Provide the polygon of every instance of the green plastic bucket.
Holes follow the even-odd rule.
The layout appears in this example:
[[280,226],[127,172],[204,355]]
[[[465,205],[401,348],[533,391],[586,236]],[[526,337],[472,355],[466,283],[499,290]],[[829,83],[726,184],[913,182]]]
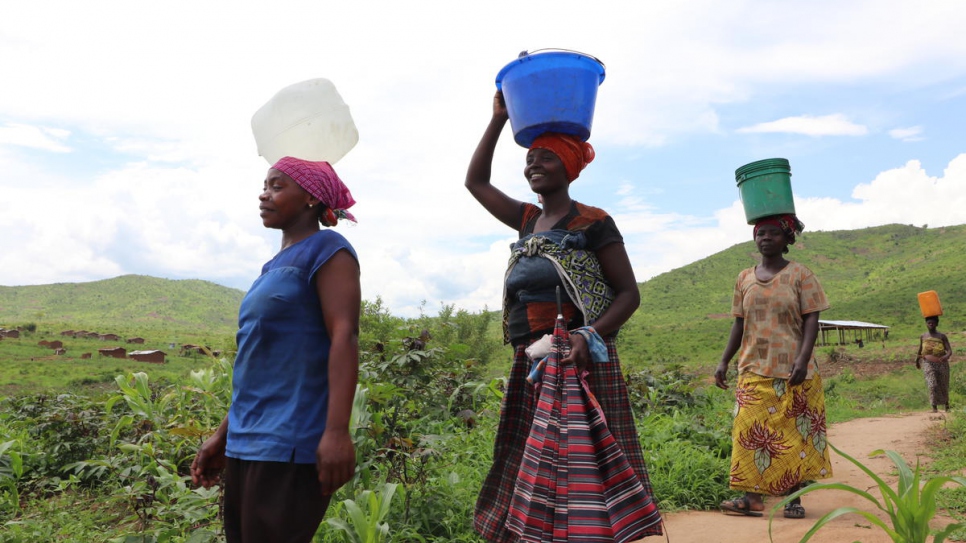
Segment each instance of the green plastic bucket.
[[789,161],[783,158],[773,158],[761,160],[744,165],[735,171],[735,176],[746,218],[748,224],[753,224],[759,219],[774,215],[795,213],[794,203],[790,179],[791,175]]

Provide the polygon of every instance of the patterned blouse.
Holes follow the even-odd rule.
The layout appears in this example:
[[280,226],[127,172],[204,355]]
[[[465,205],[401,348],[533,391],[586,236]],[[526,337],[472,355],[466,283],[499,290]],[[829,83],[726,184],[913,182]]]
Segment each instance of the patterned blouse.
[[943,357],[946,353],[945,346],[942,337],[932,337],[924,335],[921,339],[922,343],[922,349],[921,353],[923,356],[928,355],[938,357]]
[[563,287],[563,314],[570,329],[590,324],[609,307],[614,295],[603,274],[595,251],[613,243],[622,243],[623,239],[612,218],[600,209],[573,201],[568,214],[546,232],[533,232],[542,209],[527,202],[521,205],[519,240],[512,245],[504,287],[504,338],[506,342],[516,344],[525,343],[552,331],[557,313],[555,286]]
[[[803,333],[803,315],[828,309],[829,305],[822,287],[813,273],[806,266],[790,261],[787,266],[768,281],[760,281],[755,274],[755,267],[744,270],[739,274],[735,285],[732,309],[732,316],[744,318],[742,342],[739,352],[738,373],[750,372],[766,377],[786,379],[790,375]],[[811,378],[818,367],[813,355],[808,363],[807,378]]]

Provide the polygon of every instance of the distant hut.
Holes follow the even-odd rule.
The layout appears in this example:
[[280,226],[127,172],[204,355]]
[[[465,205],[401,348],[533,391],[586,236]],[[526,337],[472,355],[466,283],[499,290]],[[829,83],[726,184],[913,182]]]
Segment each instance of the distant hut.
[[54,354],[57,355],[63,355],[66,353],[66,349],[62,348],[58,348],[54,350]]
[[72,337],[75,335],[75,331],[73,330],[64,330],[66,331],[61,331],[60,334],[62,336],[68,336]]
[[107,334],[101,334],[97,336],[98,339],[102,341],[119,341],[120,337],[116,334],[109,333]]
[[122,347],[116,347],[112,348],[106,348],[98,349],[98,353],[103,357],[108,357],[124,359],[127,353],[126,349]]
[[20,336],[20,331],[15,329],[10,329],[12,330],[3,330],[0,334],[1,334],[5,337],[10,338],[19,338]]
[[133,351],[128,354],[130,358],[138,361],[156,363],[164,363],[166,354],[162,351],[158,350],[142,350],[138,351]]
[[38,342],[38,346],[47,347],[50,345],[50,342],[46,340],[42,340]]
[[144,344],[145,340],[144,338],[138,337],[134,337],[132,338],[128,338],[125,343],[132,344]]
[[80,357],[82,359],[91,359],[92,353],[88,352],[86,353],[82,353]]
[[192,354],[199,354],[206,355],[212,352],[211,351],[210,347],[191,344],[185,344],[181,346],[180,353],[181,356],[186,356]]
[[63,342],[59,340],[56,340],[48,342],[47,346],[52,349],[59,349],[63,348]]

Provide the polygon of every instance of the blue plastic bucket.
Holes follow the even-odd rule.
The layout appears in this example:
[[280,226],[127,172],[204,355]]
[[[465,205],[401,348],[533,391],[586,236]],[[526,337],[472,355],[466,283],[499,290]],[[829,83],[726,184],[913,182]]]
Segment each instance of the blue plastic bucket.
[[518,58],[505,66],[496,76],[496,86],[503,92],[515,141],[520,145],[528,148],[535,138],[546,132],[555,132],[573,135],[586,142],[590,136],[598,88],[605,77],[605,66],[594,57],[575,52],[555,50],[544,52],[524,53]]
[[735,171],[735,177],[748,224],[753,224],[759,219],[774,215],[795,214],[794,202],[790,179],[791,175],[789,161],[783,158],[774,158],[761,160],[744,165]]

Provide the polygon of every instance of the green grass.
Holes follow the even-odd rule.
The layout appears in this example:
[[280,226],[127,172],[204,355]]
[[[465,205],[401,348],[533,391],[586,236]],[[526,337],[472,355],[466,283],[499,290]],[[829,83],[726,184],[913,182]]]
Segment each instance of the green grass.
[[[947,524],[934,533],[930,526],[937,512],[936,497],[943,486],[954,485],[961,487],[966,486],[966,478],[959,476],[925,476],[918,461],[911,467],[896,451],[886,450],[873,451],[871,455],[885,454],[893,463],[898,474],[898,481],[895,488],[861,462],[829,444],[836,453],[860,469],[876,483],[872,493],[868,487],[861,488],[838,482],[820,482],[811,484],[789,495],[771,509],[769,520],[769,540],[773,542],[771,524],[777,511],[787,504],[803,495],[818,491],[833,490],[849,492],[863,499],[863,507],[839,507],[818,519],[801,539],[802,543],[808,541],[827,523],[842,515],[858,515],[886,534],[896,543],[925,543],[933,535],[933,543],[940,543],[955,530],[965,527],[959,523]],[[886,514],[886,520],[875,514],[881,512]]]
[[[730,391],[722,391],[675,369],[656,370],[651,379],[633,373],[630,382],[640,437],[655,494],[663,511],[714,509],[720,501],[732,495],[727,483],[733,398]],[[476,428],[458,429],[443,421],[416,427],[420,444],[433,450],[426,478],[408,488],[401,484],[388,520],[398,541],[479,541],[471,526],[473,504],[489,466],[499,405],[492,399],[481,404]],[[107,480],[94,494],[78,483],[62,491],[55,490],[56,480],[35,480],[31,490],[24,493],[23,514],[0,537],[0,541],[52,541],[69,532],[94,541],[140,530],[124,497],[125,490]],[[925,404],[925,387],[918,372],[905,370],[873,379],[862,379],[844,374],[825,383],[836,383],[829,398],[830,419],[847,420],[856,416],[887,414],[892,408]],[[949,451],[929,468],[936,473],[960,469],[966,454],[966,423],[950,424],[940,447]],[[940,504],[963,513],[964,497],[958,493],[940,493]],[[64,399],[62,412],[86,412],[83,398]],[[895,403],[878,404],[865,410],[854,407],[891,395]],[[194,418],[185,402],[167,404],[182,415]],[[330,527],[320,535],[320,541],[339,541],[339,535]],[[44,419],[49,426],[65,424],[55,410]],[[64,438],[64,429],[52,426],[46,439]],[[104,416],[95,416],[90,422],[113,428],[115,423],[103,421]],[[954,383],[966,383],[966,379],[955,365]],[[157,366],[150,365],[151,383],[158,384]],[[91,397],[90,402],[104,404],[104,391]],[[102,536],[93,531],[95,526],[113,526]],[[153,428],[168,428],[162,417]],[[31,457],[35,467],[44,456]],[[407,510],[402,507],[408,497],[412,506]],[[183,379],[160,385],[185,384]],[[4,429],[4,417],[0,417],[0,435]],[[17,432],[6,437],[17,440]],[[132,428],[147,428],[139,423]],[[29,441],[25,446],[40,446]]]
[[728,487],[728,479],[730,458],[731,400],[725,392],[710,402],[696,405],[684,410],[638,418],[638,426],[646,462],[655,496],[662,511],[670,511],[691,509],[702,510],[716,507],[719,502],[735,494]]
[[190,342],[194,339],[215,338],[234,334],[237,324],[237,310],[245,292],[200,280],[169,280],[145,276],[127,275],[111,279],[84,283],[64,283],[30,286],[0,286],[0,326],[9,328],[35,323],[43,329],[56,333],[66,329],[82,329],[104,333],[125,333],[125,337],[150,336],[164,342]]
[[[810,267],[823,283],[832,308],[821,315],[826,320],[857,320],[890,326],[890,347],[914,344],[924,329],[918,307],[917,292],[938,290],[946,313],[940,326],[956,348],[957,332],[966,330],[966,256],[960,248],[966,244],[966,225],[931,229],[895,224],[850,231],[806,232],[791,249],[789,257]],[[0,326],[11,327],[35,322],[39,329],[56,335],[61,329],[78,328],[156,338],[163,343],[225,343],[235,332],[238,304],[245,293],[204,281],[185,280],[177,281],[130,275],[107,280],[83,283],[12,287],[0,287]],[[739,271],[755,264],[757,256],[750,240],[640,284],[642,305],[625,326],[620,339],[621,357],[628,372],[662,363],[679,364],[693,369],[713,367],[724,347],[732,320],[729,315],[734,280]],[[487,331],[495,340],[501,336],[498,310]],[[365,294],[379,305],[378,293]],[[495,361],[499,375],[504,363]]]
[[[192,370],[207,364],[206,358],[198,353],[179,357],[179,349],[157,341],[149,341],[143,345],[108,342],[92,339],[79,339],[57,336],[47,333],[28,333],[21,333],[21,338],[5,338],[0,344],[0,393],[17,394],[97,388],[103,385],[113,386],[115,376],[136,371],[148,371],[158,379],[176,381],[183,379]],[[157,349],[166,352],[166,363],[158,364],[106,357],[97,354],[99,348],[110,348],[122,345],[128,351]],[[54,355],[51,349],[38,345],[39,340],[61,340],[68,351],[63,355]],[[81,353],[92,353],[91,359],[81,359]]]
[[[962,474],[966,468],[966,418],[958,415],[950,418],[945,426],[937,428],[930,437],[929,443],[929,455],[934,460],[927,466],[929,473],[948,474]],[[956,487],[940,489],[937,499],[937,505],[958,522],[966,522],[966,488]],[[956,541],[966,541],[966,530],[959,530],[952,535],[951,540]]]
[[912,411],[921,411],[929,408],[926,386],[920,371],[913,366],[909,366],[899,371],[868,380],[856,379],[853,373],[847,369],[837,376],[825,380],[825,385],[827,408],[827,417],[830,423],[843,422],[857,418],[874,417]]
[[[116,393],[115,375],[147,371],[154,385],[184,385],[188,371],[210,365],[202,356],[179,358],[169,344],[192,343],[231,349],[241,292],[200,281],[171,281],[140,276],[126,276],[101,282],[30,287],[0,287],[0,326],[35,325],[36,332],[0,342],[0,395],[73,392],[103,403],[106,391]],[[715,508],[729,493],[727,483],[732,395],[714,388],[709,379],[727,339],[731,291],[736,273],[755,262],[753,247],[749,241],[641,284],[642,305],[620,335],[619,347],[625,370],[629,374],[639,431],[657,497],[663,510]],[[960,249],[966,241],[966,226],[932,229],[893,225],[856,231],[807,233],[793,248],[790,258],[803,262],[819,275],[833,307],[823,319],[872,321],[891,326],[889,341],[853,346],[818,347],[815,354],[823,364],[831,357],[847,357],[840,375],[825,377],[829,422],[928,408],[923,376],[910,364],[923,328],[915,293],[939,290],[947,315],[939,328],[949,336],[955,350],[951,390],[954,407],[966,403],[966,366],[955,363],[966,351],[958,331],[966,327],[959,301],[966,297],[966,257]],[[469,514],[488,465],[499,406],[493,401],[479,404],[479,426],[473,431],[449,433],[445,441],[434,443],[433,470],[418,487],[400,489],[395,502],[408,498],[419,505],[408,520],[395,508],[388,518],[401,541],[419,541],[416,530],[434,531],[434,540],[479,541],[469,530]],[[473,380],[506,376],[512,355],[510,348],[493,346],[501,336],[499,311],[488,321],[450,308],[436,317],[397,319],[378,299],[364,310],[361,344],[373,360],[372,346],[383,343],[391,353],[400,350],[403,338],[433,328],[434,346],[446,352],[434,364],[465,368],[482,364]],[[94,526],[117,526],[131,520],[130,509],[123,517],[123,499],[90,493],[79,485],[57,492],[55,480],[48,480],[25,496],[23,522],[0,535],[0,541],[55,541],[65,529],[81,540],[104,540]],[[148,338],[148,343],[137,348],[166,350],[169,364],[159,365],[105,358],[79,359],[80,352],[96,352],[105,342],[60,338],[60,330],[80,328]],[[966,424],[953,417],[943,441],[930,453],[938,460],[928,468],[943,474],[966,468]],[[872,379],[860,377],[867,366],[883,360],[907,363],[895,371]],[[963,494],[945,490],[939,496],[956,515],[966,513]],[[69,352],[60,358],[36,344],[41,340],[63,339]],[[28,456],[34,467],[52,456],[45,452]],[[79,399],[71,399],[70,411],[87,412]],[[470,333],[476,324],[486,327],[485,339]],[[437,429],[413,427],[413,431],[432,436]],[[37,533],[17,539],[27,524]],[[0,413],[0,442],[4,441],[4,413]],[[137,529],[126,524],[111,533]]]
[[107,533],[116,533],[126,528],[133,530],[133,526],[124,526],[124,515],[118,506],[104,502],[104,496],[98,493],[76,487],[67,492],[53,493],[48,497],[33,497],[28,500],[28,512],[15,521],[4,524],[0,539],[1,543],[12,542],[95,541],[104,541],[105,526],[111,527]]

